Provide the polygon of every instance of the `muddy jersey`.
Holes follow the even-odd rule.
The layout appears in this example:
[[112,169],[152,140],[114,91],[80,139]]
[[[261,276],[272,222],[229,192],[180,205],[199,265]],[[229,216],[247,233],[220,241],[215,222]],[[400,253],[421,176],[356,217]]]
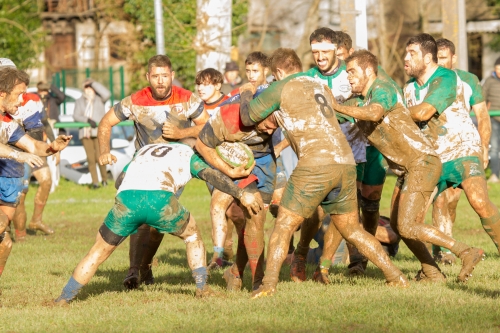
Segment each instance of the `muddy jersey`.
[[469,72],[464,71],[459,69],[454,69],[461,81],[463,85],[464,99],[467,110],[471,111],[472,106],[480,103],[485,101],[481,84],[477,76]]
[[[9,144],[14,145],[26,134],[22,127],[16,122],[10,114],[6,113],[0,113],[0,144]],[[5,169],[3,177],[14,178],[19,178],[23,176],[24,172],[19,177],[16,173],[12,174],[8,171],[11,169]],[[8,159],[0,158],[0,160],[4,168]]]
[[289,143],[299,159],[299,164],[303,166],[312,165],[346,164],[351,165],[355,164],[353,155],[345,136],[342,132],[334,111],[331,106],[333,97],[328,87],[314,78],[304,73],[297,73],[275,83],[250,102],[248,112],[248,116],[253,122],[258,123],[274,112],[277,121]]
[[388,161],[390,168],[396,171],[399,170],[407,171],[412,163],[414,161],[425,155],[430,155],[437,156],[431,143],[420,130],[413,120],[409,111],[404,105],[403,100],[401,95],[390,82],[377,78],[369,89],[365,98],[359,98],[360,106],[367,106],[371,104],[378,104],[383,107],[384,111],[383,117],[380,121],[376,122],[361,120],[357,121],[358,126],[365,135],[370,143],[381,152]]
[[404,98],[408,107],[418,105],[424,102],[433,106],[437,112],[426,122],[421,122],[420,126],[423,132],[433,144],[435,150],[442,162],[446,162],[463,157],[476,155],[481,153],[481,143],[479,134],[473,124],[466,106],[464,98],[464,88],[460,79],[454,71],[442,67],[438,67],[431,77],[423,86],[419,86],[414,78],[408,81],[404,89]]
[[256,158],[268,155],[272,152],[271,148],[272,136],[266,133],[260,133],[255,130],[255,126],[244,126],[240,117],[240,96],[239,94],[230,98],[219,106],[219,109],[212,115],[210,119],[205,125],[199,134],[200,140],[207,146],[214,149],[223,142],[242,142],[248,145]]
[[147,87],[125,98],[113,107],[115,114],[121,122],[128,119],[133,120],[136,131],[136,139],[135,148],[139,149],[147,144],[168,142],[168,140],[162,137],[162,128],[165,121],[168,121],[180,128],[187,128],[191,126],[191,121],[202,115],[204,108],[204,104],[201,99],[189,91],[173,85],[171,94],[166,100],[158,101],[153,98],[151,88]]
[[[25,132],[36,140],[42,140],[44,127],[41,121],[41,114],[43,110],[43,104],[37,94],[29,93],[23,94],[23,100],[22,105],[18,108],[18,112],[11,117],[25,130]],[[0,177],[16,178],[20,178],[24,176],[24,164],[11,159],[0,159]],[[23,151],[16,147],[12,148],[21,151]]]
[[150,191],[161,190],[175,193],[185,186],[192,177],[196,177],[200,171],[209,166],[199,157],[195,153],[189,146],[177,143],[157,143],[147,145],[138,150],[131,162],[124,169],[125,175],[117,193],[127,190],[139,190]]
[[[347,78],[346,66],[343,60],[339,60],[338,68],[333,75],[323,75],[320,70],[316,67],[309,69],[305,74],[316,79],[330,88],[337,102],[340,104],[344,103],[352,95],[350,83]],[[352,150],[356,163],[366,162],[366,140],[364,140],[363,136],[359,134],[357,127],[355,127],[353,123],[348,121],[342,121],[340,125],[342,131],[345,135]]]
[[219,109],[220,105],[221,104],[229,98],[229,96],[227,95],[222,95],[220,99],[212,103],[208,103],[204,102],[204,105],[205,109],[209,115],[210,117],[214,114],[215,114],[218,109]]

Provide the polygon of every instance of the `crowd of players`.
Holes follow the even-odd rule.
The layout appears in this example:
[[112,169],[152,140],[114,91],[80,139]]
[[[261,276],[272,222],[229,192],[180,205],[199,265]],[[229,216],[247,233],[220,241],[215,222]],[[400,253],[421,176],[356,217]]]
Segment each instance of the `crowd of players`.
[[[451,231],[461,189],[498,249],[500,234],[500,213],[488,196],[484,170],[488,162],[488,146],[491,128],[488,112],[478,79],[472,74],[452,68],[456,60],[454,45],[449,41],[422,34],[410,38],[406,44],[405,71],[410,78],[402,90],[379,65],[376,57],[367,50],[354,51],[349,34],[321,27],[310,35],[311,50],[316,66],[305,72],[297,54],[291,49],[279,48],[268,57],[260,52],[252,52],[244,62],[249,82],[226,95],[222,93],[223,75],[211,67],[196,74],[197,95],[172,84],[175,74],[168,56],[158,55],[149,59],[147,75],[148,85],[112,106],[98,126],[100,165],[113,164],[117,158],[110,153],[111,128],[123,120],[134,120],[137,153],[116,182],[117,193],[115,203],[100,228],[94,245],[78,265],[55,303],[68,304],[118,245],[130,235],[130,267],[123,284],[132,290],[142,284],[154,284],[152,261],[166,232],[179,237],[186,243],[187,260],[196,284],[196,296],[203,297],[215,294],[207,283],[210,270],[223,267],[228,291],[241,290],[244,267],[249,266],[252,277],[252,299],[275,294],[282,263],[291,255],[290,278],[297,282],[306,281],[306,264],[311,241],[323,230],[322,252],[312,279],[319,283],[330,284],[328,273],[335,253],[343,238],[347,241],[350,259],[348,274],[362,275],[369,260],[383,271],[388,286],[409,287],[408,279],[393,263],[381,244],[401,239],[421,263],[415,281],[440,282],[447,280],[437,264],[453,263],[459,257],[463,266],[456,280],[463,283],[469,279],[474,268],[484,258],[484,251],[454,239]],[[12,121],[28,83],[24,73],[8,66],[0,68],[0,99],[3,115],[0,157],[36,165],[43,163],[37,156],[12,150],[10,144],[41,157],[65,148],[70,137],[60,136],[49,145],[24,135],[27,123]],[[213,255],[207,266],[205,247],[194,218],[178,201],[184,186],[193,177],[205,180],[212,197],[210,207],[212,226]],[[223,142],[245,142],[254,153],[254,163],[250,168],[229,166],[215,151]],[[379,206],[386,173],[385,162],[398,177],[391,202],[390,227],[379,233]],[[4,188],[18,186],[1,177],[2,194],[1,213],[0,274],[10,251],[11,243],[5,229],[13,215],[15,203],[8,205]],[[268,207],[276,218],[268,246],[267,261],[264,265],[264,224]],[[424,217],[431,204],[433,208],[433,225],[425,224]],[[233,225],[238,236],[236,255],[232,251]],[[300,238],[294,249],[293,233],[300,229]],[[471,109],[477,117],[477,129],[470,116]],[[267,84],[268,74],[273,74],[274,82]],[[433,244],[433,256],[424,243]]]

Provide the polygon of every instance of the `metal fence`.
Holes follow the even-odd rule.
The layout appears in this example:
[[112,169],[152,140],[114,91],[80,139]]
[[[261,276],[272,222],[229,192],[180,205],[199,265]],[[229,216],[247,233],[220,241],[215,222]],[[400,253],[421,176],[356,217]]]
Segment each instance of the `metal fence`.
[[[124,67],[114,68],[110,66],[108,69],[95,69],[85,68],[84,70],[78,69],[63,70],[54,74],[53,73],[52,82],[65,93],[66,88],[69,87],[77,88],[82,90],[82,84],[86,78],[90,77],[107,87],[111,91],[111,95],[110,99],[111,105],[114,105],[116,101],[123,99],[125,95]],[[62,108],[63,114],[66,114],[66,101],[64,101]]]

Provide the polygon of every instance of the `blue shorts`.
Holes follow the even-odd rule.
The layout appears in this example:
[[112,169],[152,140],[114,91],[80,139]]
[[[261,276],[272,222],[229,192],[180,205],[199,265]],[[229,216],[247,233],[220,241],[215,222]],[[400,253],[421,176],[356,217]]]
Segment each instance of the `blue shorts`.
[[23,178],[14,178],[0,177],[0,204],[7,206],[14,207],[18,205],[21,194],[23,190]]
[[[258,179],[257,183],[257,187],[260,193],[265,204],[269,204],[271,201],[273,193],[275,188],[276,178],[276,161],[271,153],[269,154],[255,159],[255,166],[251,174],[255,175]],[[236,184],[240,183],[238,179],[235,183]]]

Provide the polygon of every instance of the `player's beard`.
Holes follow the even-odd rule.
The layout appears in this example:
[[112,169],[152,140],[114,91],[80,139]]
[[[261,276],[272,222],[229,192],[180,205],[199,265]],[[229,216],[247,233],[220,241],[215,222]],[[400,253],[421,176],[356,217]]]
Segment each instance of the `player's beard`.
[[416,78],[420,77],[425,71],[425,66],[422,60],[415,63],[412,65],[413,64],[409,64],[409,67],[407,71],[405,71],[407,75],[411,77]]
[[[171,91],[171,86],[169,87],[167,87],[163,85],[158,85],[156,86],[151,86],[152,91],[152,95],[155,100],[163,100],[165,99],[170,95]],[[164,90],[162,91],[158,91],[158,88],[164,88]]]

